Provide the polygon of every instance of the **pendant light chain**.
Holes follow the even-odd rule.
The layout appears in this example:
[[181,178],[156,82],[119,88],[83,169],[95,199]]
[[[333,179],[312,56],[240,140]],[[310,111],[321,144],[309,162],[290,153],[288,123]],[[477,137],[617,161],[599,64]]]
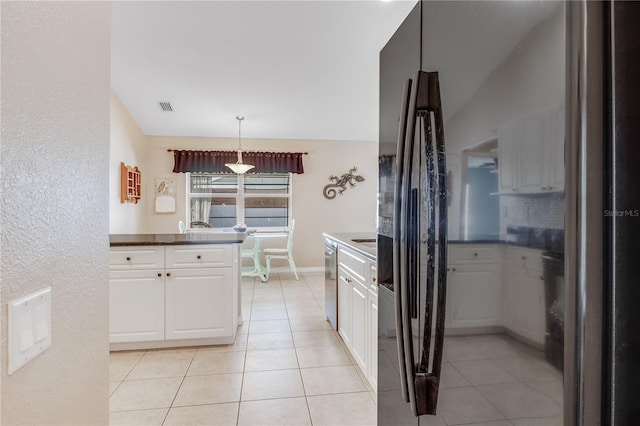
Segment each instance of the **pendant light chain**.
[[238,144],[240,152],[242,150],[241,139],[241,124],[244,119],[244,116],[236,116],[236,118],[238,121],[239,126],[238,131],[238,139],[239,143]]

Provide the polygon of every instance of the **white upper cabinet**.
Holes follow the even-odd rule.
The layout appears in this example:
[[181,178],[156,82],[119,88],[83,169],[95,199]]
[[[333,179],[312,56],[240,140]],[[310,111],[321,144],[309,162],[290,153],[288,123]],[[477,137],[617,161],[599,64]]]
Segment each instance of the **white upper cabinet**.
[[520,138],[516,151],[517,155],[518,185],[518,192],[523,193],[540,192],[544,186],[546,169],[545,164],[545,138],[548,132],[547,128],[548,122],[543,116],[533,116],[523,120],[520,124]]
[[520,128],[514,123],[508,123],[500,129],[498,144],[499,183],[499,187],[500,193],[513,193],[517,192],[516,172],[515,163],[515,149],[516,141],[519,137]]
[[503,125],[500,130],[498,143],[499,157],[499,186],[501,194],[562,192],[564,188],[564,108],[554,108],[539,114],[529,116]]
[[548,191],[556,192],[560,192],[564,191],[565,161],[564,162],[565,148],[565,112],[564,108],[558,108],[553,115],[553,125],[551,126],[550,139],[548,154],[550,158],[546,159],[549,165],[548,182],[547,180]]

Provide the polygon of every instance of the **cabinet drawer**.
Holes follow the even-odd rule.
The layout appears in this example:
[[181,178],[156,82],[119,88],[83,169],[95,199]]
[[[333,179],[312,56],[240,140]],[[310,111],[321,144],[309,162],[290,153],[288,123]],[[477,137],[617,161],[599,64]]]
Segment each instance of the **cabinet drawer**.
[[468,263],[472,262],[481,263],[496,263],[498,258],[498,247],[494,245],[462,245],[450,244],[448,253],[449,257],[448,264]]
[[358,279],[362,282],[365,282],[367,263],[363,256],[347,248],[340,246],[338,252],[338,259],[339,265],[343,267],[353,274]]
[[166,268],[210,267],[232,267],[233,259],[232,247],[229,245],[186,245],[184,246],[175,246],[166,248]]
[[112,247],[110,250],[110,257],[109,264],[111,270],[149,269],[164,269],[164,259],[165,251],[164,247],[150,246],[148,247]]
[[505,264],[510,264],[517,267],[524,267],[529,268],[542,269],[542,251],[540,250],[521,247],[505,247]]

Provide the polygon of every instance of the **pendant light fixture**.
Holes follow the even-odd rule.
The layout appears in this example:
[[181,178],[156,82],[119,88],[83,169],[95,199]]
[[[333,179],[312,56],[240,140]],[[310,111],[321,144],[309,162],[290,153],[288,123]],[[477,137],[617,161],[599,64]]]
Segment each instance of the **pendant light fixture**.
[[238,131],[238,149],[237,151],[238,159],[236,163],[226,163],[225,166],[230,168],[234,173],[239,174],[243,174],[250,170],[250,169],[254,168],[254,165],[247,164],[243,164],[242,159],[241,134],[241,124],[244,119],[244,116],[235,116],[238,121],[239,130]]

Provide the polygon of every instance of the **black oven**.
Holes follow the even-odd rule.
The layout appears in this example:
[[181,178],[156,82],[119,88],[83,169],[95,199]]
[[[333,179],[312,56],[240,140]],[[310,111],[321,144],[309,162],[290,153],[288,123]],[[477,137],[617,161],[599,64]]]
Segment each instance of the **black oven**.
[[544,252],[543,259],[545,298],[545,358],[553,365],[563,371],[564,349],[564,326],[565,304],[564,258],[564,253],[560,252]]

